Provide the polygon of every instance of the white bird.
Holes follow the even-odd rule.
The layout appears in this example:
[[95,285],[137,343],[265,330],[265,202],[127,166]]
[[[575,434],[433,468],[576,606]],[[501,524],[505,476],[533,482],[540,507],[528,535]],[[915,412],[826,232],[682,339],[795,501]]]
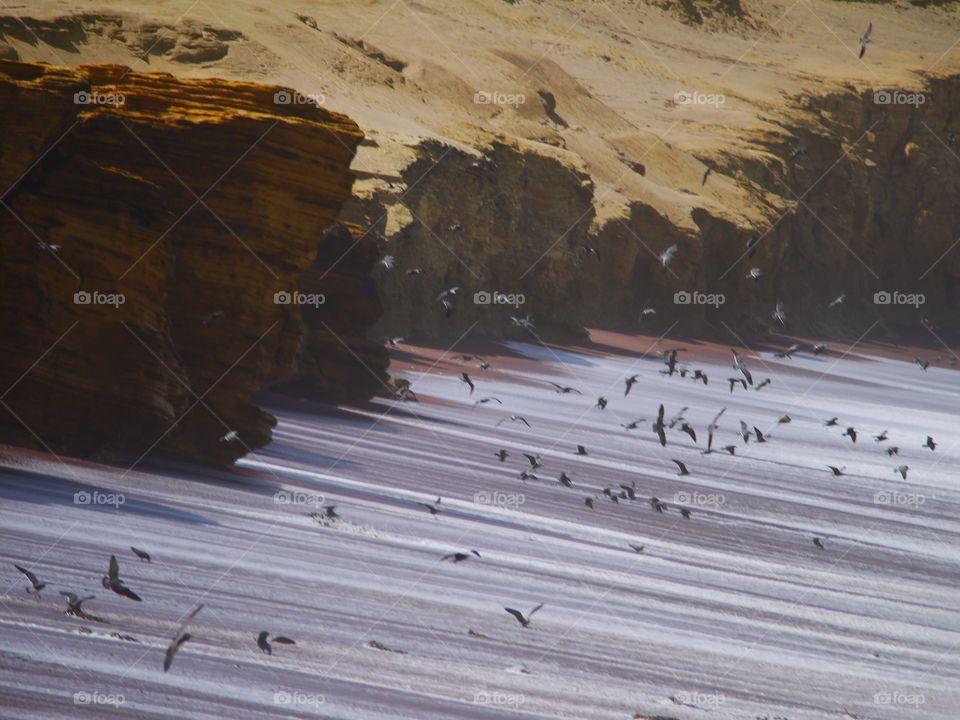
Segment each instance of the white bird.
[[774,319],[779,321],[781,325],[785,326],[786,320],[786,315],[784,305],[782,301],[778,301],[774,312],[771,317]]
[[733,368],[741,372],[749,385],[753,385],[752,375],[747,367],[745,362],[736,350],[731,349],[734,359]]
[[387,255],[382,257],[379,262],[388,270],[392,270],[395,266],[395,257],[391,255]]
[[727,409],[725,406],[714,418],[708,426],[707,430],[708,432],[708,440],[706,453],[710,453],[711,451],[714,434],[718,428],[717,422]]
[[842,304],[847,294],[841,294],[836,298],[828,304],[828,309],[831,309],[836,306]]
[[675,257],[678,251],[678,244],[674,244],[662,252],[660,256],[660,260],[664,270],[666,270]]
[[871,42],[870,36],[872,31],[872,21],[870,21],[864,34],[860,37],[859,42],[860,47],[859,52],[859,58],[862,58],[864,56],[867,44]]
[[762,270],[758,267],[753,267],[746,276],[747,278],[755,281],[759,280],[762,275]]

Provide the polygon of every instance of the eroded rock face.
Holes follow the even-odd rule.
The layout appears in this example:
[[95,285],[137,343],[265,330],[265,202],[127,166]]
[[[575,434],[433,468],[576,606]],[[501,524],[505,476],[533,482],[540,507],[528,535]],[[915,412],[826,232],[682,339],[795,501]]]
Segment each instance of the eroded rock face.
[[[0,208],[0,339],[0,385],[5,389],[0,434],[4,440],[65,453],[137,460],[153,449],[207,462],[227,462],[268,441],[274,420],[249,401],[257,390],[293,370],[303,342],[301,306],[276,293],[299,291],[301,276],[325,250],[322,230],[334,221],[353,184],[349,166],[362,133],[349,118],[311,105],[274,103],[275,87],[219,80],[179,80],[165,74],[140,74],[119,66],[86,66],[74,69],[0,61],[0,190],[6,209]],[[366,273],[370,266],[362,252],[349,254],[340,262],[339,274]],[[356,318],[356,337],[377,311],[374,305]],[[238,439],[221,440],[231,430]]]

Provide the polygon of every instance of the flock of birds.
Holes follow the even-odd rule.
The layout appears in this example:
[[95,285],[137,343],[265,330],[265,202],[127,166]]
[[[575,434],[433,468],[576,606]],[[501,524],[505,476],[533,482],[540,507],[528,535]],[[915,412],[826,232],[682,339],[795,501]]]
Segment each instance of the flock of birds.
[[[178,651],[192,637],[188,630],[190,623],[205,606],[201,603],[183,618],[165,650],[163,668],[165,672],[169,670]],[[107,574],[102,577],[101,583],[104,588],[132,601],[142,602],[141,596],[129,587],[120,577],[119,564],[116,555],[111,555]],[[65,598],[67,604],[66,615],[95,623],[109,624],[108,620],[87,611],[83,606],[85,602],[96,599],[94,595],[80,595],[72,591],[62,590],[58,593]],[[14,564],[15,568],[24,575],[29,583],[25,591],[40,601],[42,592],[49,584],[41,579],[31,570],[19,564]],[[256,644],[262,652],[272,656],[272,643],[295,645],[295,641],[285,636],[275,636],[271,638],[268,631],[261,631],[256,637]],[[143,562],[152,563],[152,557],[147,551],[131,546],[132,553]],[[127,640],[136,641],[135,637],[114,633],[116,637]]]
[[[628,432],[640,429],[648,422],[661,448],[675,442],[673,433],[678,433],[688,438],[693,445],[702,447],[701,454],[705,456],[721,451],[735,456],[739,445],[733,443],[714,448],[720,429],[720,422],[727,409],[723,406],[700,432],[685,417],[687,406],[668,416],[665,404],[660,404],[654,416],[619,424]],[[635,482],[604,487],[600,494],[588,495],[582,499],[583,505],[592,510],[601,498],[616,504],[640,500],[647,502],[654,512],[665,513],[672,508],[657,496],[640,497]],[[668,377],[689,378],[706,386],[710,379],[705,370],[692,368],[680,361],[679,356],[686,348],[671,348],[660,352],[664,367],[659,373]],[[733,376],[726,378],[731,393],[738,387],[759,391],[771,384],[771,378],[756,379],[747,361],[737,350],[731,348]],[[517,476],[522,483],[539,481],[544,469],[544,460],[541,454],[531,451],[520,453],[527,463],[519,469]],[[765,432],[755,424],[740,420],[737,434],[742,444],[771,442],[775,437],[769,430]],[[837,416],[822,420],[823,427],[843,429],[841,436],[855,443],[864,435],[860,429],[841,422]],[[884,429],[871,436],[874,442],[882,447],[889,457],[899,456],[902,448],[892,443],[888,430]],[[547,380],[545,389],[560,395],[583,395],[582,391],[572,386]],[[509,422],[533,429],[530,421],[521,414],[506,414],[495,423],[497,427]],[[557,477],[558,484],[564,488],[577,489],[568,469],[562,469]],[[461,371],[459,378],[473,397],[478,384],[467,371]],[[798,343],[774,353],[779,359],[791,359],[802,349]],[[504,406],[503,400],[495,396],[484,396],[474,402],[473,407],[498,405]],[[479,355],[463,354],[459,358],[464,362],[478,362],[477,367],[486,370],[491,364]],[[672,458],[679,476],[690,476],[694,470],[682,459]],[[450,553],[442,558],[460,562],[469,558],[470,554],[480,557],[479,551]],[[640,378],[635,374],[625,377],[623,397],[627,397]],[[441,497],[432,503],[419,503],[436,518],[440,514]],[[844,476],[847,467],[825,463],[824,468],[836,477]],[[506,448],[500,448],[493,454],[497,461],[504,464],[512,455]],[[937,441],[927,434],[920,447],[930,451],[936,451]],[[893,466],[893,472],[906,480],[910,468],[906,463]],[[793,421],[789,414],[782,414],[772,423],[774,427],[786,426]],[[813,344],[808,351],[817,356],[831,351],[824,344]],[[593,407],[602,412],[609,406],[608,398],[600,396]],[[529,624],[529,615],[523,620],[516,610],[504,608],[526,628]],[[591,454],[584,445],[578,444],[571,453],[576,456],[586,456]],[[677,506],[676,510],[685,520],[692,517],[692,508]],[[822,537],[812,537],[812,543],[820,550],[826,549]],[[931,362],[915,358],[915,363],[926,372]],[[636,552],[643,552],[643,545],[629,545]],[[705,445],[699,446],[705,433]]]

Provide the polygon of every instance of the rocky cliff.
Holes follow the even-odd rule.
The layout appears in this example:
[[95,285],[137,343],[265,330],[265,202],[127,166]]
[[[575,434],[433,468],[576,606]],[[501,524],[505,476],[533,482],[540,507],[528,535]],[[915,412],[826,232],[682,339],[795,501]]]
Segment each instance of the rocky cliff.
[[[276,101],[277,87],[234,81],[177,79],[170,75],[137,73],[121,66],[84,66],[74,69],[0,60],[0,331],[4,352],[0,359],[0,385],[4,388],[0,438],[57,452],[138,461],[155,450],[208,462],[228,462],[269,440],[273,418],[250,402],[258,389],[288,375],[301,363],[336,375],[338,360],[327,357],[331,344],[304,342],[304,321],[321,295],[339,324],[355,328],[344,340],[349,346],[376,317],[380,307],[372,291],[359,312],[351,309],[366,289],[351,287],[351,303],[338,302],[343,289],[319,276],[305,289],[300,280],[317,260],[339,252],[342,241],[323,234],[350,195],[353,178],[349,167],[362,134],[351,119],[310,103]],[[338,276],[366,276],[374,260],[368,251],[348,254],[340,263]],[[383,373],[387,355],[360,348],[376,372]]]

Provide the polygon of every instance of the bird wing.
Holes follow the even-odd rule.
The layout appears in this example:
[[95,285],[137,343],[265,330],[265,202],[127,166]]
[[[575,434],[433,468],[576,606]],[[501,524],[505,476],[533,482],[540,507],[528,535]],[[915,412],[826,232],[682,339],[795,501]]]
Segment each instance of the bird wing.
[[687,471],[687,469],[684,463],[678,460],[674,459],[671,460],[677,465],[681,472],[685,474]]
[[115,582],[119,579],[119,575],[118,562],[115,555],[111,555],[110,559],[108,575],[110,580]]
[[872,21],[870,21],[866,30],[864,34],[864,39],[869,39],[872,31]]
[[527,617],[528,621],[530,620],[535,613],[541,609],[544,605],[543,603],[540,603],[528,613]]
[[531,427],[529,423],[524,417],[520,416],[518,416],[517,419],[522,422],[529,427]]
[[677,422],[679,422],[683,417],[683,413],[689,408],[685,405],[682,409],[671,418],[669,424],[671,428],[675,426]]
[[762,442],[764,440],[764,436],[762,432],[755,426],[754,427],[754,431],[758,440],[758,441]]
[[659,438],[661,445],[665,447],[666,443],[666,437],[663,424],[656,424],[655,428]]
[[284,636],[275,636],[272,641],[275,643],[285,644],[292,645],[296,645],[296,642],[292,639],[288,638]]
[[180,646],[190,639],[191,635],[185,632],[188,625],[204,606],[201,602],[188,614],[179,627],[166,651],[164,663],[164,671],[167,671],[172,663],[173,658]]
[[511,608],[504,607],[504,610],[516,618],[523,626],[528,621],[524,617],[521,612],[515,609]]
[[60,594],[68,599],[68,600],[71,605],[78,604],[79,598],[75,593],[66,591],[60,591],[59,595]]
[[659,407],[657,419],[657,424],[659,425],[663,423],[664,411],[664,406],[662,403]]
[[116,583],[113,587],[115,591],[122,595],[131,599],[138,602],[142,601],[142,598],[129,588],[121,583]]
[[39,582],[36,576],[30,571],[23,567],[19,565],[14,566],[23,574],[24,574],[33,586],[38,586]]

